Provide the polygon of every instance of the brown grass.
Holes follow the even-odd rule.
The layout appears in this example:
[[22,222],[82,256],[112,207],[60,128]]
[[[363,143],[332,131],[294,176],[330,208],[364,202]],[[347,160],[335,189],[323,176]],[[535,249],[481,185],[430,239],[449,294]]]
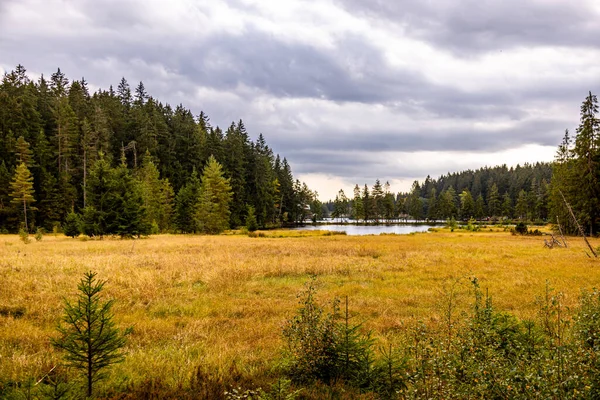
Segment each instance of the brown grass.
[[[297,295],[311,274],[318,275],[322,300],[349,295],[351,309],[380,337],[402,332],[407,321],[417,318],[434,325],[442,318],[439,311],[451,283],[458,280],[461,294],[469,291],[469,277],[477,276],[484,290],[488,289],[498,309],[509,311],[521,317],[534,317],[536,312],[535,297],[542,294],[546,280],[565,294],[568,305],[576,305],[580,289],[600,286],[600,261],[588,258],[581,239],[571,237],[569,249],[544,249],[542,238],[513,236],[506,232],[450,232],[443,230],[432,234],[371,236],[326,236],[270,232],[266,237],[252,238],[240,235],[218,236],[179,236],[163,235],[135,241],[113,239],[86,240],[47,236],[42,241],[24,245],[17,236],[0,236],[0,311],[0,343],[0,381],[21,381],[30,376],[42,376],[60,359],[48,342],[62,313],[62,297],[74,297],[77,284],[85,271],[92,270],[107,281],[105,296],[116,299],[114,311],[119,325],[135,327],[128,344],[126,362],[113,368],[109,386],[116,388],[155,379],[174,387],[188,384],[199,366],[224,373],[234,364],[245,375],[266,376],[276,363],[282,344],[280,335],[282,323],[292,315],[297,307]],[[463,294],[458,308],[467,309],[470,300]],[[592,240],[592,246],[600,245],[600,240]]]

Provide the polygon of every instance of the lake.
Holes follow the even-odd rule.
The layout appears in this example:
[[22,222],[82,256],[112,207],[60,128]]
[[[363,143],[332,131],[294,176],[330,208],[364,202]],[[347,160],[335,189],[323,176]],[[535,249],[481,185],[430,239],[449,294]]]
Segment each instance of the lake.
[[317,230],[340,231],[345,231],[347,235],[378,235],[383,233],[388,234],[408,234],[416,232],[425,232],[430,228],[434,226],[430,225],[336,225],[332,224],[330,225],[308,225],[300,227],[292,228],[294,230]]

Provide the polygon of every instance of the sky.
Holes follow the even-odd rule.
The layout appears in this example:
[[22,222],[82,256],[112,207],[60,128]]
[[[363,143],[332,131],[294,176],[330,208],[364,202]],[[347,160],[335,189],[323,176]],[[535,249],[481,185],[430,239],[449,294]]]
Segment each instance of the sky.
[[213,124],[223,127],[242,119],[252,139],[262,133],[273,150],[289,160],[295,177],[307,183],[323,200],[332,199],[340,188],[350,195],[355,184],[372,186],[376,179],[390,182],[394,191],[408,191],[413,181],[461,170],[504,164],[510,165],[552,160],[565,129],[575,130],[579,120],[579,107],[589,91],[600,92],[600,1],[596,0],[306,0],[0,0],[0,73],[14,69],[17,64],[24,65],[30,76],[49,75],[59,67],[72,79],[86,78],[92,89],[105,88],[125,77],[133,88],[141,80],[152,96],[173,105],[182,104],[196,114],[205,111]]

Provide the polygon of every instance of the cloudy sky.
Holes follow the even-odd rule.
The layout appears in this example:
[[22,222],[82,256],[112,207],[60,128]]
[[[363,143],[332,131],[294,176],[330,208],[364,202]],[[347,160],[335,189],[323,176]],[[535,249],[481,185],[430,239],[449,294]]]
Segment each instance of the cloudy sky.
[[321,199],[332,198],[340,187],[350,192],[355,183],[372,185],[375,179],[389,180],[395,190],[407,190],[413,180],[480,166],[551,160],[565,128],[574,129],[578,122],[580,104],[588,92],[600,92],[600,0],[312,0],[0,0],[0,73],[22,63],[33,77],[54,72],[58,66],[73,80],[85,76],[93,88],[115,86],[123,75],[134,87],[141,79],[149,93],[167,103],[182,103],[196,114],[204,110],[214,125],[227,126],[233,120],[243,119],[252,138],[262,132],[275,151],[287,157],[296,176],[320,192]]

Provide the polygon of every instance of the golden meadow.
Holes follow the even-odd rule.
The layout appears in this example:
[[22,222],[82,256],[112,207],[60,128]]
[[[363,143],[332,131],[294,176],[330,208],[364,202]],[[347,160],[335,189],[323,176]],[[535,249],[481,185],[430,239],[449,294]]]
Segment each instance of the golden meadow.
[[[298,307],[298,295],[311,275],[317,275],[318,297],[325,302],[348,295],[351,313],[382,342],[404,333],[415,320],[430,326],[442,325],[443,303],[452,287],[457,291],[456,302],[459,310],[468,310],[471,304],[469,279],[477,277],[482,288],[492,296],[496,308],[522,318],[534,318],[539,308],[535,303],[536,296],[542,296],[547,281],[558,291],[564,293],[565,306],[576,306],[581,288],[600,287],[600,261],[589,258],[582,238],[569,238],[569,248],[547,249],[541,236],[515,236],[500,229],[472,232],[441,229],[437,232],[407,235],[357,236],[328,235],[323,232],[269,231],[257,237],[235,234],[216,236],[159,235],[139,240],[87,240],[47,235],[41,241],[24,244],[17,235],[0,235],[0,381],[20,382],[30,377],[42,377],[62,359],[49,343],[63,312],[63,298],[74,299],[79,281],[85,271],[96,271],[99,279],[108,280],[102,296],[116,300],[113,310],[118,327],[134,327],[127,344],[125,361],[112,367],[103,387],[119,391],[154,380],[173,388],[186,386],[200,367],[216,375],[228,376],[234,367],[237,374],[260,383],[275,375],[283,344],[282,327]],[[591,239],[592,246],[600,246],[600,240]]]

